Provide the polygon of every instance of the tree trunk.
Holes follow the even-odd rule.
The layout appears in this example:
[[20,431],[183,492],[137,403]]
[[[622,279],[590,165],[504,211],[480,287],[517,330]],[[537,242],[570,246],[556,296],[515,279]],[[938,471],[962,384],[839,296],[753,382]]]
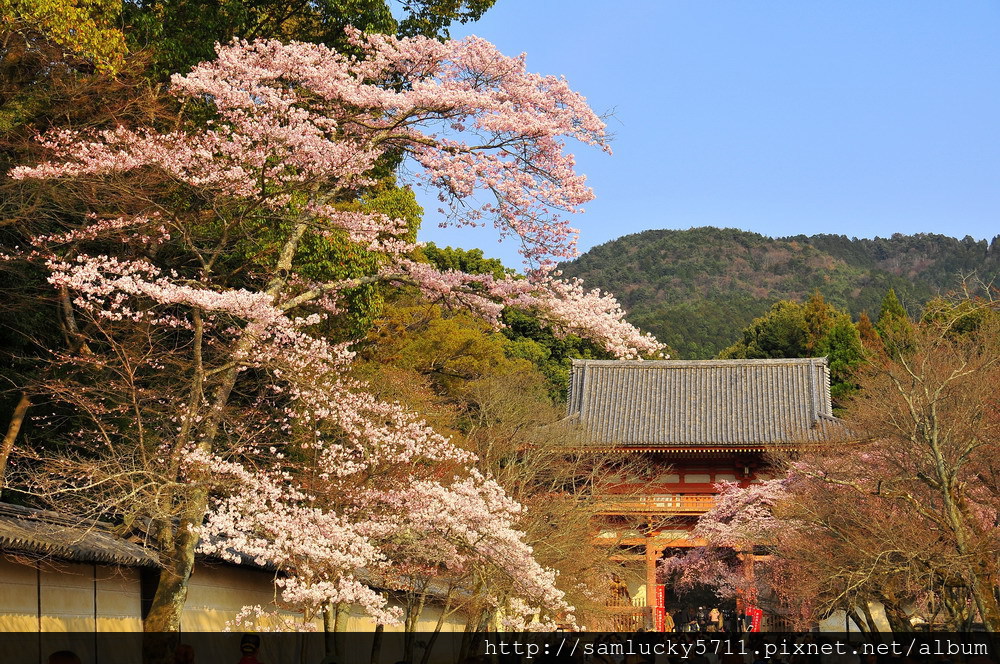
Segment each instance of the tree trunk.
[[478,618],[470,616],[467,621],[465,629],[462,636],[458,660],[461,661],[472,656],[472,650],[474,646],[473,642],[473,638],[476,634],[478,630],[479,622]]
[[350,607],[338,602],[334,616],[334,649],[337,657],[342,661],[347,654],[345,639],[344,635],[347,630],[347,624],[350,612]]
[[[207,485],[198,483],[202,478],[194,477],[189,480],[195,485],[184,501],[183,515],[177,524],[165,524],[166,537],[160,536],[161,573],[150,610],[145,619],[143,627],[145,632],[178,632],[180,628],[180,617],[187,595],[189,578],[193,569],[200,530],[208,511],[209,497]],[[211,452],[221,425],[224,411],[237,379],[238,369],[234,365],[223,374],[213,396],[211,409],[203,424],[201,439],[197,444],[201,449]],[[235,347],[234,356],[251,347],[256,335],[245,332]],[[148,660],[146,664],[157,664],[171,660]]]
[[866,621],[862,619],[856,607],[853,607],[846,611],[847,616],[855,623],[863,634],[867,634],[869,630],[869,627]]
[[172,664],[176,661],[174,655],[176,648],[180,641],[179,633],[159,632],[144,632],[142,641],[143,655],[143,664]]
[[191,567],[186,561],[179,560],[161,570],[159,582],[155,592],[150,610],[143,624],[144,632],[177,632],[180,628],[180,616],[187,596]]
[[150,609],[144,620],[143,629],[147,632],[176,632],[180,630],[180,617],[188,592],[188,584],[194,565],[198,535],[196,529],[201,526],[201,521],[207,509],[207,492],[199,490],[198,495],[192,497],[192,504],[188,511],[199,515],[198,519],[183,519],[175,526],[171,527],[174,539],[173,546],[169,547],[161,561],[162,568]]
[[[190,493],[180,499],[184,502],[180,518],[176,524],[167,523],[159,538],[161,571],[150,609],[143,622],[143,629],[149,637],[144,639],[144,664],[173,664],[173,649],[163,650],[165,641],[154,635],[179,632],[181,614],[187,597],[189,580],[194,566],[196,549],[209,504],[208,478],[195,476],[186,479],[192,486]],[[198,447],[208,453],[214,450],[229,400],[238,378],[239,368],[235,361],[219,377],[207,415],[201,423],[197,443]],[[286,284],[296,249],[307,228],[305,223],[299,222],[284,246],[266,291],[272,297],[276,296]],[[248,351],[259,338],[259,333],[247,327],[229,353],[234,360]],[[200,394],[203,375],[199,373],[195,378],[196,386],[195,391]],[[186,444],[189,439],[184,435],[179,443]],[[200,342],[196,347],[200,362]],[[200,335],[200,319],[196,318]],[[178,445],[175,454],[184,448]],[[335,639],[335,648],[340,645]]]
[[370,660],[370,664],[379,664],[381,651],[383,633],[384,631],[384,624],[377,624],[374,631],[371,655]]
[[969,612],[967,606],[965,597],[958,597],[954,588],[950,587],[944,587],[941,594],[942,598],[942,604],[948,616],[948,625],[951,631],[961,631],[966,621]]
[[877,638],[877,642],[882,642],[881,636],[875,637],[874,635],[880,634],[880,631],[872,613],[871,610],[870,602],[864,601],[861,607],[868,626],[868,631],[872,636],[874,642]]
[[904,610],[896,603],[883,599],[882,603],[890,629],[895,634],[905,633],[913,631],[912,626]]
[[161,571],[149,611],[143,621],[143,628],[146,635],[144,639],[144,664],[173,664],[173,649],[163,649],[169,642],[156,636],[179,633],[181,614],[187,597],[190,577],[193,570],[200,529],[208,508],[208,490],[198,486],[189,495],[184,515],[174,524],[166,524],[160,536],[161,545],[160,552]]
[[22,392],[21,396],[15,407],[0,449],[0,491],[5,487],[5,478],[8,460],[13,448],[15,440],[21,428],[26,416],[26,413],[31,404],[30,399],[26,393]]
[[435,628],[427,643],[421,660],[421,664],[428,664],[431,652],[451,607],[452,592],[450,587],[445,602],[435,626]]
[[996,584],[992,575],[981,570],[982,564],[977,564],[978,569],[973,569],[972,591],[975,597],[980,616],[986,631],[996,633],[1000,632],[1000,604],[997,600],[994,589]]
[[326,658],[330,658],[336,655],[336,641],[334,637],[334,632],[336,628],[336,619],[333,615],[334,608],[328,602],[323,611],[323,622],[324,636],[323,640],[324,646],[324,654]]
[[165,559],[161,558],[162,567],[150,609],[143,621],[144,636],[143,641],[143,664],[172,664],[174,660],[174,648],[178,641],[181,614],[187,597],[189,579],[193,569],[195,548],[197,543],[197,536],[192,534],[182,523],[176,529],[174,546]]
[[[404,646],[404,661],[410,664],[412,664],[414,656],[415,640],[415,636],[419,623],[419,618],[422,613],[426,599],[426,585],[425,583],[417,598],[415,605],[412,600],[408,602],[408,610],[405,621]],[[415,593],[410,593],[411,596]]]

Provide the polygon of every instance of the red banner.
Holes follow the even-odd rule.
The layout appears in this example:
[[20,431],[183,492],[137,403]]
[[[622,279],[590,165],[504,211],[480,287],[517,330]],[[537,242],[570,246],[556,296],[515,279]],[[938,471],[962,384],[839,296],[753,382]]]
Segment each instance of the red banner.
[[762,624],[763,610],[756,606],[750,605],[747,609],[746,613],[751,619],[751,623],[749,631],[754,632],[760,632]]
[[655,588],[653,616],[654,620],[654,629],[658,632],[664,632],[666,628],[665,609],[665,585],[661,584],[657,584]]

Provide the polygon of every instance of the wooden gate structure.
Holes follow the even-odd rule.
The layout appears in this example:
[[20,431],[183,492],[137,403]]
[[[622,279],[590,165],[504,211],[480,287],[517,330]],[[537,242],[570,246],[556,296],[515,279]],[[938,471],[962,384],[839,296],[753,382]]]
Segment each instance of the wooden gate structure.
[[696,520],[713,506],[718,482],[729,481],[745,486],[768,478],[765,453],[772,449],[793,449],[844,435],[843,421],[833,416],[826,357],[797,359],[624,361],[574,360],[568,398],[568,418],[582,429],[586,449],[645,456],[646,477],[621,477],[600,500],[601,523],[596,525],[598,541],[620,548],[614,556],[632,570],[631,594],[645,597],[644,603],[651,611],[655,606],[655,588],[657,563],[667,548],[699,546],[705,543],[690,536]]

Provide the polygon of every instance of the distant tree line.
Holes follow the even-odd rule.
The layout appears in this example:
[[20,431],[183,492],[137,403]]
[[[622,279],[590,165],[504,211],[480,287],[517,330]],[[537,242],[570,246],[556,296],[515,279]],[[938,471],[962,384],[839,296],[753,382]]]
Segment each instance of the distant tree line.
[[776,239],[745,231],[705,227],[686,230],[657,230],[626,236],[597,247],[561,267],[567,275],[582,277],[589,283],[616,293],[628,312],[630,321],[655,335],[674,350],[675,358],[710,359],[738,340],[752,320],[765,315],[776,302],[786,300],[803,303],[817,290],[828,303],[858,320],[863,312],[876,319],[886,293],[892,288],[910,316],[917,316],[925,303],[958,287],[963,280],[993,281],[1000,273],[1000,238],[977,241],[969,237],[960,240],[935,234],[895,235],[889,238],[860,239],[837,235],[796,236]]

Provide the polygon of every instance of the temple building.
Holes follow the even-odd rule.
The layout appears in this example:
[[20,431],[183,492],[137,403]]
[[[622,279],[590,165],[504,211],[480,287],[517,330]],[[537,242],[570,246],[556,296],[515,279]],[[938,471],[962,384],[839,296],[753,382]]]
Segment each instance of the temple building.
[[569,417],[583,429],[585,445],[602,450],[641,456],[638,473],[617,478],[604,498],[597,538],[620,549],[615,557],[623,562],[627,574],[623,575],[631,596],[647,607],[657,607],[656,564],[666,549],[703,545],[690,534],[699,516],[712,508],[718,481],[737,482],[744,486],[767,478],[765,453],[774,449],[793,449],[805,443],[818,443],[844,432],[842,421],[833,416],[826,357],[797,359],[624,361],[578,360],[573,362],[568,401]]

